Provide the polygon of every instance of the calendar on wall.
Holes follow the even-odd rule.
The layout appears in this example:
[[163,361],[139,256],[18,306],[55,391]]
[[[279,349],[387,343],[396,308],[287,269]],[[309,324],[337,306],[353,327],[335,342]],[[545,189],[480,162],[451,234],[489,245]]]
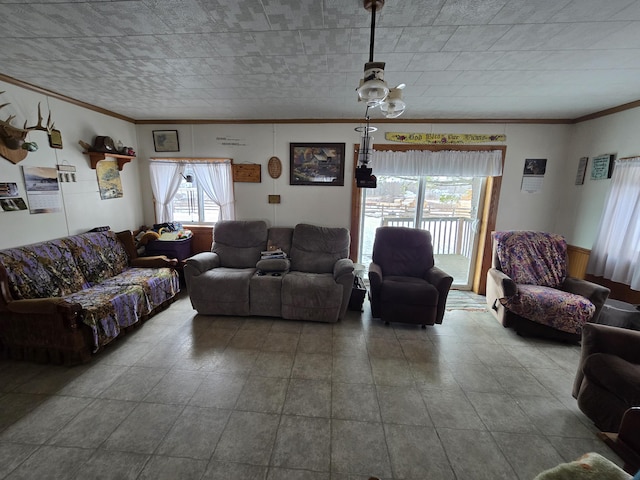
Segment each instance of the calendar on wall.
[[58,173],[56,168],[42,167],[22,167],[30,213],[34,214],[59,212],[61,209],[60,191],[58,179]]

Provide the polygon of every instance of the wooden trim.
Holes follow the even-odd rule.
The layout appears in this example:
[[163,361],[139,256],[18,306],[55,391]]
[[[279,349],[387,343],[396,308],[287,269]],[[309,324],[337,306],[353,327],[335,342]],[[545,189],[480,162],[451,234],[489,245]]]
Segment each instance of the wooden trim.
[[[490,177],[486,187],[485,202],[479,236],[478,254],[472,288],[474,292],[482,295],[486,294],[486,275],[491,265],[491,232],[495,229],[502,177]],[[424,150],[435,151],[449,150],[456,151],[483,151],[500,150],[502,154],[502,165],[504,170],[504,165],[507,147],[503,145],[434,145],[414,144],[410,145],[402,144],[374,144],[374,149],[389,151]],[[362,206],[360,190],[356,186],[356,180],[354,176],[352,188],[351,235],[350,258],[355,261],[358,255],[360,232],[360,218]],[[354,170],[357,165],[359,146],[357,143],[354,147]]]
[[571,245],[567,245],[568,269],[568,275],[575,278],[581,279],[585,279],[587,266],[591,250]]
[[575,124],[599,118],[635,108],[640,107],[640,99],[635,101],[620,105],[607,109],[596,112],[576,118],[571,122]]
[[[343,118],[323,119],[138,119],[134,119],[117,113],[38,86],[28,83],[0,73],[0,80],[10,84],[48,96],[90,110],[115,118],[139,125],[188,124],[312,124],[335,123],[362,123],[362,118],[348,119]],[[490,119],[472,118],[398,118],[390,119],[384,118],[376,119],[376,123],[457,124],[575,124],[632,109],[640,106],[640,100],[639,100],[571,119],[561,118],[557,119],[521,118]]]
[[[492,244],[491,233],[495,230],[499,200],[501,190],[502,176],[498,177],[488,177],[486,188],[485,199],[479,235],[478,253],[476,260],[472,289],[477,294],[486,295],[486,290],[487,272],[491,268],[492,256]],[[504,167],[505,155],[506,151],[503,151],[502,162]]]
[[[294,118],[290,119],[165,119],[161,120],[147,119],[143,119],[135,120],[135,124],[141,125],[186,124],[317,124],[334,123],[345,124],[362,123],[362,118]],[[379,123],[409,124],[413,123],[418,124],[570,124],[575,123],[573,119],[514,119],[444,118],[408,118],[376,118],[374,122]]]
[[131,118],[103,108],[95,106],[55,92],[16,79],[0,73],[0,80],[17,86],[29,90],[81,107],[99,113],[126,121],[130,123],[135,123],[135,120]]

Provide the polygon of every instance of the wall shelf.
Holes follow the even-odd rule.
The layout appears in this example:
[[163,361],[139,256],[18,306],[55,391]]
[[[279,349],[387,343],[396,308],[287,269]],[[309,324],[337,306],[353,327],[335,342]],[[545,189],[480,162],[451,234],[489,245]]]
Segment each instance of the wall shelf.
[[98,162],[107,158],[113,158],[117,160],[118,168],[120,172],[123,168],[124,164],[129,162],[136,157],[127,155],[113,153],[99,152],[82,152],[90,157],[91,164],[91,168],[95,169]]

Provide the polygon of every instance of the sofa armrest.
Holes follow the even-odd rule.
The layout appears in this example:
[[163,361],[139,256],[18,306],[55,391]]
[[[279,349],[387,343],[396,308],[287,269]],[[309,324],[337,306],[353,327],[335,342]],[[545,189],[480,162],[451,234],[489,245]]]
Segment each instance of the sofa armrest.
[[441,269],[435,266],[426,272],[425,276],[425,280],[426,280],[437,288],[440,293],[444,289],[448,291],[453,281],[453,277],[445,272]]
[[17,300],[9,302],[7,306],[8,311],[19,314],[48,314],[65,313],[72,314],[81,312],[82,308],[78,303],[71,303],[59,297],[47,297],[49,298],[44,298]]
[[380,265],[372,262],[369,266],[368,275],[370,286],[371,291],[379,291],[382,283],[383,275],[382,269]]
[[507,275],[501,271],[495,268],[490,268],[488,272],[489,281],[490,280],[494,283],[495,291],[498,299],[503,298],[508,298],[513,296],[517,294],[518,290],[517,284]]
[[453,277],[439,268],[434,266],[425,273],[425,280],[434,286],[438,292],[438,303],[437,308],[436,323],[441,324],[445,313],[447,297],[453,282]]
[[333,271],[333,275],[336,280],[340,277],[344,275],[352,275],[354,271],[354,265],[352,260],[348,258],[343,258],[336,261]]
[[176,268],[179,263],[177,259],[173,258],[169,258],[164,255],[159,255],[161,256],[138,257],[130,262],[130,266],[134,267],[155,268]]
[[581,355],[574,383],[573,396],[577,398],[583,378],[583,374],[582,370],[587,357],[595,353],[602,353],[615,355],[631,363],[640,364],[640,331],[631,330],[612,326],[590,323],[586,323],[583,327],[582,333],[581,350]]
[[116,236],[123,246],[125,250],[130,261],[131,261],[139,257],[138,256],[135,244],[135,239],[132,230],[125,230],[120,232],[116,232]]
[[186,260],[186,265],[192,269],[199,274],[203,273],[213,268],[216,268],[220,266],[220,260],[219,256],[215,253],[211,252],[201,252],[191,257]]
[[571,293],[583,296],[589,299],[596,307],[596,311],[592,317],[591,322],[597,321],[603,306],[610,293],[610,289],[592,282],[567,276],[561,287],[562,290]]

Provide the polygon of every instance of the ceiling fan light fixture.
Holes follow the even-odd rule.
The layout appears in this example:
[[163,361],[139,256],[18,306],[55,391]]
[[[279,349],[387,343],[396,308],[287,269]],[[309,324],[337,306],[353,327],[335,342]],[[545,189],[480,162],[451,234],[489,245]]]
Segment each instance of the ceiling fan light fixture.
[[402,88],[391,88],[388,97],[379,105],[381,110],[387,118],[396,118],[400,116],[405,111],[406,107],[406,103],[402,99]]
[[368,106],[377,106],[386,98],[389,93],[389,88],[384,79],[384,70],[385,62],[366,62],[364,69],[364,77],[361,81],[359,86],[357,89],[359,100],[366,101]]

